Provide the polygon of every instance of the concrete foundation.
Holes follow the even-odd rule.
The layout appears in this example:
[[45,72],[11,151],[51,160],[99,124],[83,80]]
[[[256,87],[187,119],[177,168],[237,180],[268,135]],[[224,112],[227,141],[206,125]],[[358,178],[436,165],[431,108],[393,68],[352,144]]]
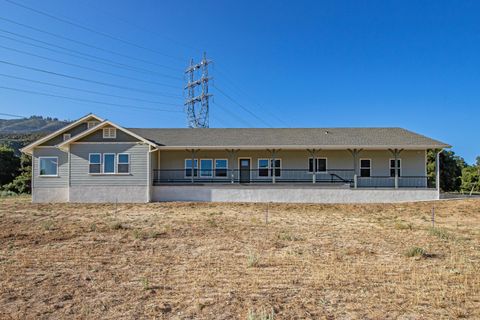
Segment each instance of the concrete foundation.
[[148,190],[147,186],[82,186],[75,187],[71,186],[69,190],[69,201],[73,203],[116,203],[114,202],[123,203],[144,203],[149,201],[148,196]]
[[68,202],[68,198],[69,194],[68,192],[68,188],[42,187],[44,188],[33,188],[32,193],[32,202],[37,203],[55,203]]
[[272,202],[295,203],[387,203],[438,200],[439,196],[438,191],[434,189],[352,189],[336,188],[332,189],[307,186],[244,186],[238,185],[234,186],[226,185],[209,186],[205,185],[199,186],[171,186],[157,186],[153,187],[152,201],[192,201],[215,202]]

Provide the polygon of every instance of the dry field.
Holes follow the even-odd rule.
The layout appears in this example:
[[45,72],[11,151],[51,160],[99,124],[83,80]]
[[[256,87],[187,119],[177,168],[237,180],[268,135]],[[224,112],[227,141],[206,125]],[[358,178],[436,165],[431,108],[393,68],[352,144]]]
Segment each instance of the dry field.
[[432,203],[382,205],[270,205],[266,224],[267,205],[259,204],[165,203],[134,205],[116,205],[30,204],[27,198],[0,199],[0,319],[13,319],[262,319],[280,319],[423,319],[480,318],[480,200],[445,201],[436,203],[436,229],[430,229]]

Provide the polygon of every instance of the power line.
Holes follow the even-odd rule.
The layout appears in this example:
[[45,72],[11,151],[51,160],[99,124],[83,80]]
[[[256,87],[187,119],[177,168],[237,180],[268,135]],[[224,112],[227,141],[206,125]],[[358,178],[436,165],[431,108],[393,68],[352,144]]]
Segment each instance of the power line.
[[5,116],[13,117],[22,118],[27,118],[24,116],[17,115],[5,113],[0,113],[0,115]]
[[228,99],[233,102],[245,111],[251,115],[255,118],[269,127],[273,127],[272,126],[260,117],[258,116],[247,108],[245,107],[230,96],[227,94],[222,90],[215,85],[216,90]]
[[186,60],[149,48],[144,46],[127,40],[122,39],[118,37],[104,32],[98,31],[89,27],[68,20],[54,15],[25,5],[11,0],[4,0],[7,2],[14,5],[18,6],[36,13],[50,18],[76,27],[90,32],[125,44],[141,49],[155,53],[169,58],[178,60],[183,62]]
[[[225,73],[217,69],[219,68],[217,66],[216,70],[222,77],[230,83],[232,87],[237,89],[236,90],[241,94],[251,99],[249,100],[255,100],[245,91],[247,90],[243,90],[236,84],[235,84],[233,80],[229,79]],[[270,116],[274,118],[279,122],[283,124],[287,127],[291,126],[282,119],[275,114],[267,111],[266,109],[262,107],[255,103],[255,104],[258,108],[263,110],[265,112]]]
[[236,120],[238,120],[243,123],[248,127],[253,127],[253,125],[249,122],[241,117],[237,115],[227,108],[224,107],[215,102],[215,100],[214,99],[213,104],[221,108],[221,110],[222,110],[227,113],[231,116]]
[[119,74],[88,67],[76,64],[70,63],[55,59],[50,58],[32,53],[27,52],[20,50],[0,45],[0,48],[20,53],[27,55],[36,57],[50,61],[59,63],[71,66],[100,73],[107,74],[113,76],[141,82],[162,86],[173,88],[179,88],[175,86],[157,82],[140,79]]
[[22,23],[0,16],[0,20],[6,21],[12,24],[18,25],[32,30],[52,36],[60,39],[69,41],[78,44],[91,48],[115,55],[133,60],[142,62],[168,69],[178,72],[182,72],[183,70],[176,68],[157,63],[152,61],[139,58],[117,52],[84,42],[67,37],[54,33],[44,30]]
[[[170,78],[180,80],[184,80],[181,78],[168,75],[154,71],[134,66],[127,64],[117,62],[107,59],[102,58],[75,50],[40,40],[16,33],[5,30],[0,28],[0,31],[6,33],[22,38],[41,43],[49,46],[58,48],[65,51],[75,53],[75,55],[70,54],[60,51],[27,42],[13,38],[2,35],[0,36],[7,39],[39,48],[62,54],[72,56],[89,61],[100,63],[122,69],[124,68],[132,70],[137,72],[156,75]],[[91,59],[85,58],[81,56],[91,57]]]
[[0,72],[0,76],[18,80],[26,81],[39,84],[55,87],[72,90],[82,92],[105,96],[141,102],[153,104],[169,105],[170,106],[183,107],[178,104],[168,103],[156,101],[142,99],[129,97],[110,94],[100,92],[91,90],[83,89],[56,84],[48,82],[36,80],[4,74]]
[[59,98],[75,101],[90,103],[97,104],[133,109],[146,110],[162,112],[183,113],[182,111],[175,110],[159,109],[155,108],[141,107],[133,105],[117,104],[87,99],[70,97],[66,96],[45,93],[41,92],[22,89],[10,87],[0,86],[0,89],[2,89],[20,92],[44,96]]
[[147,90],[143,90],[135,88],[108,83],[87,79],[69,75],[55,72],[43,69],[27,66],[9,62],[8,61],[0,60],[0,63],[17,67],[30,70],[63,77],[80,81],[97,84],[127,90],[150,94],[155,95],[172,98],[177,98],[182,96],[161,93]]

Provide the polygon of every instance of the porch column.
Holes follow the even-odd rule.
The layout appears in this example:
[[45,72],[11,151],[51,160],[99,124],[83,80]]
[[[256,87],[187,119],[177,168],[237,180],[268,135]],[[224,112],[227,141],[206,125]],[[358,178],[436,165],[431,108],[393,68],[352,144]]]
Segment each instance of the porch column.
[[[195,169],[195,159],[196,155],[199,150],[200,149],[193,149],[189,150],[187,149],[186,151],[191,153],[191,181],[192,185],[194,183]],[[198,161],[197,164],[197,171],[198,173],[200,163],[199,165]]]
[[398,172],[400,168],[398,166],[398,158],[403,149],[400,150],[396,149],[389,149],[389,150],[392,154],[394,157],[394,168],[395,176],[394,174],[395,180],[395,189],[398,189],[399,187],[399,177]]
[[354,178],[354,188],[357,189],[358,185],[358,156],[363,149],[346,149],[352,154],[353,160]]
[[436,153],[436,161],[435,165],[436,169],[436,187],[438,194],[438,198],[440,198],[440,153],[444,150],[441,150]]
[[230,176],[230,180],[232,184],[235,182],[235,172],[234,168],[235,160],[237,154],[239,150],[240,149],[226,149],[227,155],[228,153],[229,162],[229,166],[228,171]]
[[316,174],[317,170],[316,165],[316,157],[317,153],[322,149],[307,149],[307,151],[312,159],[312,183],[315,184],[316,182]]
[[268,153],[269,151],[271,156],[270,162],[271,161],[270,165],[270,169],[272,173],[272,183],[275,184],[276,182],[275,170],[276,168],[275,163],[275,159],[277,152],[281,149],[270,149],[272,150],[267,149]]

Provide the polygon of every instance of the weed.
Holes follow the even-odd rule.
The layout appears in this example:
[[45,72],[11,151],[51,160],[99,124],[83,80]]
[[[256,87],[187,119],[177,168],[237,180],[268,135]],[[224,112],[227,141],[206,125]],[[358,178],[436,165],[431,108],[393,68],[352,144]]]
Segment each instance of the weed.
[[120,222],[118,221],[114,222],[110,225],[110,227],[113,231],[114,230],[118,230],[127,229],[127,227]]
[[148,240],[146,239],[158,238],[163,234],[162,232],[154,231],[149,231],[147,232],[142,230],[136,229],[133,231],[133,235],[135,239]]
[[302,238],[298,236],[290,234],[291,233],[284,232],[282,232],[278,234],[277,237],[279,240],[288,241],[297,241],[302,240]]
[[450,240],[454,238],[451,234],[449,234],[446,230],[438,228],[433,228],[433,227],[429,229],[430,236],[431,235],[435,236],[443,240]]
[[142,278],[141,281],[142,285],[144,290],[149,290],[150,288],[149,282],[148,278]]
[[257,267],[259,264],[259,259],[258,255],[254,252],[250,250],[247,256],[247,266],[250,267]]
[[94,232],[97,231],[97,225],[95,223],[91,223],[89,227],[90,232]]
[[44,230],[49,231],[53,229],[54,229],[54,222],[51,220],[45,220],[47,221],[43,221],[41,225]]
[[400,221],[396,221],[395,224],[395,229],[400,230],[411,230],[413,229],[413,225],[411,223],[407,223]]
[[406,253],[406,256],[409,257],[425,257],[426,255],[426,253],[424,249],[423,248],[414,246],[414,247],[409,248]]
[[250,310],[248,311],[247,320],[273,320],[274,318],[274,312],[273,307],[270,312],[263,310],[259,312],[254,312],[256,311]]

